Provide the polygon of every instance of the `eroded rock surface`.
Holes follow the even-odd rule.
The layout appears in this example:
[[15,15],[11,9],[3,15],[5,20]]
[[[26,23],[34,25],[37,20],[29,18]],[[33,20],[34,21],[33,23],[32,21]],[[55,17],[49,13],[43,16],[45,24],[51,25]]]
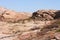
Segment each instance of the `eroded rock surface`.
[[37,20],[43,20],[43,21],[56,19],[59,18],[60,18],[60,10],[39,10],[35,12],[32,14],[32,17]]
[[16,12],[12,10],[9,10],[5,8],[0,7],[0,40],[60,40],[60,21],[57,20],[60,20],[60,11],[58,10],[39,10],[35,12],[31,13],[33,14],[29,14],[26,12]]

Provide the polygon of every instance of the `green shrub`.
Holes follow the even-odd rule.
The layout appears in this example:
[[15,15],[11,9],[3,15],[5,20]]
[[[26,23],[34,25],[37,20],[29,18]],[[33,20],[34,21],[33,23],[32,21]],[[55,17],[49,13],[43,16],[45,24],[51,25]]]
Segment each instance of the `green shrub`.
[[59,29],[57,30],[56,31],[56,32],[60,32],[60,29]]

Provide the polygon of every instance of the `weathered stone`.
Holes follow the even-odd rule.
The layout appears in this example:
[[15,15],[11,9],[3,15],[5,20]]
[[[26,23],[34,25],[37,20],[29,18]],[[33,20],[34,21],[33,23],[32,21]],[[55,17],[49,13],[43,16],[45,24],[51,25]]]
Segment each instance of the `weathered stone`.
[[43,20],[47,21],[45,20],[53,20],[59,17],[60,19],[60,14],[59,16],[60,12],[60,11],[54,10],[39,10],[37,11],[32,14],[32,18],[34,19],[43,21]]
[[60,32],[56,33],[55,34],[56,39],[60,40]]
[[[55,23],[58,21],[59,23],[58,18],[60,18],[60,13],[59,15],[60,11],[58,10],[39,10],[33,13],[32,15],[27,13],[28,12],[16,12],[12,10],[9,10],[5,8],[0,8],[0,14],[1,12],[0,17],[0,40],[60,40],[60,35],[59,37],[60,33],[56,32],[57,29],[60,29],[59,25]],[[56,21],[56,19],[57,19],[57,20]],[[10,23],[9,24],[9,22],[10,22]],[[14,22],[16,23],[13,23]]]

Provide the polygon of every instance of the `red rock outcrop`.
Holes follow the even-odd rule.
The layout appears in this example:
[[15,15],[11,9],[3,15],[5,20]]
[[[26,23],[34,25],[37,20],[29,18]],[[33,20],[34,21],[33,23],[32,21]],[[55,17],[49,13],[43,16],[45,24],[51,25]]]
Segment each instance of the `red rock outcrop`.
[[4,8],[0,7],[0,40],[60,40],[60,21],[57,20],[60,20],[60,11],[58,10],[39,10],[35,12],[32,13],[32,15],[27,12],[15,12],[15,11]]
[[51,20],[55,19],[60,18],[60,10],[39,10],[37,11],[32,14],[32,18],[33,18],[37,20],[42,20],[46,21],[47,20]]
[[0,8],[1,10],[0,9],[1,13],[0,11],[1,15],[0,13],[1,19],[2,21],[6,21],[10,22],[8,21],[12,22],[16,22],[20,20],[26,19],[32,16],[30,15],[32,14],[27,14],[27,12],[16,12],[12,10],[9,10],[4,8]]

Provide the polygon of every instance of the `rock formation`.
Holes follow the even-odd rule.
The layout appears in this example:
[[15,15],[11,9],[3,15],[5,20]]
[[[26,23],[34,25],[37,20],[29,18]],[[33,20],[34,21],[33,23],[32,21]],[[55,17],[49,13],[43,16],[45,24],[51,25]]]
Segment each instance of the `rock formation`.
[[59,15],[60,11],[60,10],[56,11],[58,10],[39,10],[35,12],[32,14],[32,16],[33,18],[39,20],[45,20],[43,21],[47,20],[51,20],[56,19],[60,17],[60,13]]
[[13,22],[17,22],[17,21],[29,18],[31,15],[32,14],[27,14],[27,12],[16,12],[12,10],[7,10],[9,9],[4,10],[6,9],[4,8],[1,9],[0,7],[1,11],[0,13],[2,14],[0,14],[2,22],[3,21],[7,21],[10,22],[8,21]]
[[15,11],[4,8],[0,7],[0,40],[60,40],[60,20],[59,22],[60,18],[60,10],[39,10],[35,12],[34,11],[31,15],[29,12],[15,12]]

